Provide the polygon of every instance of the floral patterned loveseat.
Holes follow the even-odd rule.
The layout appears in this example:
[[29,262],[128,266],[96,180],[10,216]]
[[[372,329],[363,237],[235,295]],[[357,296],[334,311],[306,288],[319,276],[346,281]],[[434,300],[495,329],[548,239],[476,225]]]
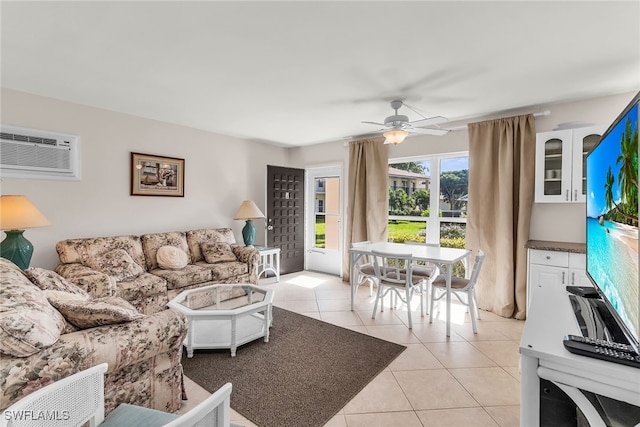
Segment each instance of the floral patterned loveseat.
[[[257,284],[257,274],[259,255],[255,248],[237,245],[232,230],[228,228],[220,228],[147,234],[139,236],[121,236],[71,239],[58,242],[56,246],[60,262],[55,270],[62,276],[77,284],[94,297],[118,296],[128,301],[142,313],[153,313],[166,309],[167,301],[185,290],[217,283],[248,283]],[[162,263],[161,251],[173,248],[170,258],[164,260],[168,265]]]
[[17,400],[50,383],[101,363],[109,363],[105,379],[105,410],[107,414],[122,402],[172,412],[180,409],[182,394],[182,343],[188,329],[183,315],[171,309],[146,315],[139,312],[129,303],[117,297],[94,299],[81,289],[50,270],[31,268],[24,272],[8,260],[0,257],[0,410],[4,410]]

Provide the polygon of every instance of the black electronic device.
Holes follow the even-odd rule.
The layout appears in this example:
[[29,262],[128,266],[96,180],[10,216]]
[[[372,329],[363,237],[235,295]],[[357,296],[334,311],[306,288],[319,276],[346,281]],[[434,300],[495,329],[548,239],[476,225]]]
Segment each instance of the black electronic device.
[[598,298],[600,297],[597,289],[591,286],[566,286],[566,290],[571,293],[585,298]]
[[598,339],[594,339],[573,335],[568,335],[563,340],[564,346],[569,352],[602,360],[631,366],[636,368],[640,368],[640,355],[635,352],[634,348],[629,345]]

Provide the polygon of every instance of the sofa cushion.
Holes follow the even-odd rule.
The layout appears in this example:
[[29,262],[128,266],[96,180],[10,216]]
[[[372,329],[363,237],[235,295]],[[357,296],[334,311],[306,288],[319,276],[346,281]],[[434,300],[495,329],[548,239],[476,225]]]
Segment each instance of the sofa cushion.
[[200,246],[204,242],[225,242],[231,245],[236,243],[235,237],[232,230],[229,228],[220,228],[218,229],[205,229],[191,230],[186,232],[186,236],[191,258],[191,263],[195,263],[204,260]]
[[65,320],[58,311],[50,305],[42,290],[32,284],[17,266],[4,258],[0,258],[0,353],[20,357],[27,357],[56,343],[65,327]]
[[36,267],[31,267],[24,271],[24,273],[36,286],[43,290],[51,290],[68,292],[70,293],[83,295],[89,298],[89,294],[81,288],[53,271]]
[[[166,232],[164,233],[156,233],[143,235],[140,237],[147,265],[150,270],[158,268],[157,255],[157,250],[164,246],[170,246],[179,248],[188,254],[189,250],[187,243],[185,232]],[[190,257],[189,257],[188,263],[192,262]]]
[[93,269],[80,263],[61,264],[61,263],[56,266],[55,271],[62,276],[70,280],[88,293],[93,297],[111,296],[115,295],[117,286],[116,279],[108,275]]
[[124,249],[114,249],[87,260],[86,263],[89,267],[113,277],[118,281],[134,278],[145,272],[131,257]]
[[181,270],[173,270],[157,269],[151,270],[151,273],[166,280],[168,289],[176,289],[195,284],[207,282],[212,280],[212,273],[210,269],[190,264]]
[[167,292],[159,294],[128,300],[138,311],[144,314],[154,314],[158,312],[163,311],[167,309],[167,304],[169,300],[169,295],[168,290]]
[[178,270],[183,269],[189,262],[189,256],[183,249],[172,246],[162,246],[157,251],[156,258],[158,266],[163,269]]
[[131,235],[125,235],[122,236],[72,239],[61,241],[56,244],[56,248],[61,263],[65,264],[72,263],[81,263],[88,266],[87,261],[114,249],[122,249],[126,251],[136,263],[144,269],[147,268],[140,237]]
[[119,297],[107,297],[92,299],[86,299],[77,294],[71,294],[58,291],[45,291],[47,297],[53,306],[57,308],[68,321],[79,328],[84,329],[100,326],[123,323],[139,319],[144,316],[133,307],[130,303]]
[[234,278],[241,275],[248,273],[248,265],[243,262],[233,261],[235,262],[226,262],[211,264],[204,262],[199,262],[195,264],[199,266],[207,268],[207,269],[211,270],[212,276],[212,281],[218,281],[233,277]]
[[167,282],[162,278],[150,273],[144,273],[137,277],[129,280],[122,281],[117,283],[116,295],[128,301],[130,301],[167,292]]
[[204,242],[200,245],[203,256],[206,262],[210,264],[215,264],[221,262],[237,261],[237,259],[231,248],[229,244],[225,242]]

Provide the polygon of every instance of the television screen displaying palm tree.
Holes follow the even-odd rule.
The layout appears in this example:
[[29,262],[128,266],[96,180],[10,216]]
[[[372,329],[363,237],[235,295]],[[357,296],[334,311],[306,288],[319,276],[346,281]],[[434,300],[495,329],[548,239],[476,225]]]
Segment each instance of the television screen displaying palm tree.
[[639,261],[638,248],[638,106],[640,99],[640,92],[603,135],[600,142],[589,154],[586,161],[587,199],[586,207],[587,213],[586,225],[587,245],[587,271],[588,275],[631,340],[632,345],[638,346],[640,329]]

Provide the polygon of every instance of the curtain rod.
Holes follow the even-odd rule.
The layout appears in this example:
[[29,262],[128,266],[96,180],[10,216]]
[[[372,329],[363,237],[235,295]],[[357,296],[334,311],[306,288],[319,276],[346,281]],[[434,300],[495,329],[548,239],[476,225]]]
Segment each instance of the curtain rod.
[[[548,116],[551,114],[550,110],[546,110],[541,112],[533,113],[533,117],[535,118],[544,116]],[[467,124],[454,127],[445,128],[451,131],[456,131],[466,129],[468,125],[470,122],[467,123]],[[519,114],[517,115],[521,115],[523,114]]]

